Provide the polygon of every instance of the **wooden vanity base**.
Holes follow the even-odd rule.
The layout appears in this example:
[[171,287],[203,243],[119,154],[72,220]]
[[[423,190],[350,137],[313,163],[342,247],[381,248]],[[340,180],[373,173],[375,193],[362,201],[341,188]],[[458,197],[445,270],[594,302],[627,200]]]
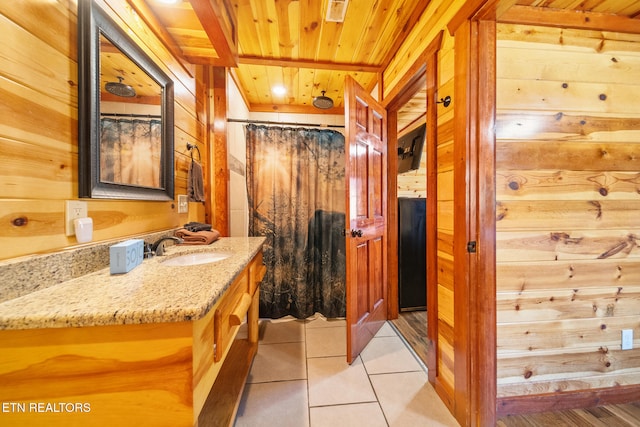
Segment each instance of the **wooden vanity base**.
[[[178,427],[232,425],[242,390],[258,345],[258,313],[259,283],[264,272],[261,251],[234,281],[229,289],[203,318],[190,322],[15,330],[0,330],[0,426],[138,426],[145,425]],[[240,327],[230,324],[228,317],[240,315],[238,305],[242,303],[247,315],[247,338],[234,339]],[[215,336],[224,348],[214,346]],[[251,304],[246,308],[247,293],[251,298]]]

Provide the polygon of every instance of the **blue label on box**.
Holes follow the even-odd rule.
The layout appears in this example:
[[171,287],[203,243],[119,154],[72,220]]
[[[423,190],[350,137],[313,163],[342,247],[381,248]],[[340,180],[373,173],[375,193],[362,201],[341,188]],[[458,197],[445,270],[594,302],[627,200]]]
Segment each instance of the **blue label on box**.
[[113,274],[127,273],[140,264],[141,264],[144,258],[144,241],[141,239],[133,239],[114,245],[109,248],[110,254],[110,273]]

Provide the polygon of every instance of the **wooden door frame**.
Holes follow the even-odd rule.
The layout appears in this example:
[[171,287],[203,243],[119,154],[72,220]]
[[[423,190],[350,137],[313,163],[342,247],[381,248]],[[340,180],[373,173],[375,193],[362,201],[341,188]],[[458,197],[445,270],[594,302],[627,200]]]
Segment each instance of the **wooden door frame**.
[[[396,153],[397,141],[397,112],[413,95],[426,85],[427,90],[426,121],[426,137],[427,173],[425,185],[427,190],[426,207],[426,245],[427,293],[427,339],[429,343],[427,362],[429,381],[433,383],[436,379],[437,323],[438,310],[437,299],[437,161],[436,153],[437,141],[437,109],[435,103],[437,96],[437,78],[438,52],[441,48],[444,32],[441,31],[414,62],[400,82],[385,99],[383,105],[387,110],[388,136],[388,153]],[[388,159],[388,173],[387,202],[387,235],[389,248],[397,248],[398,242],[397,168],[397,156],[389,154]],[[388,250],[387,270],[388,274],[388,306],[387,311],[389,319],[397,319],[399,310],[398,299],[398,264],[397,251]]]
[[[461,425],[472,426],[496,425],[497,370],[496,301],[496,254],[495,125],[496,103],[496,16],[500,0],[491,2],[471,16],[464,19],[454,18],[455,25],[448,28],[455,37],[455,110],[454,185],[455,189],[454,224],[455,233],[454,258],[459,263],[454,274],[455,370],[455,403],[454,414]],[[471,242],[475,242],[475,251],[468,249]]]

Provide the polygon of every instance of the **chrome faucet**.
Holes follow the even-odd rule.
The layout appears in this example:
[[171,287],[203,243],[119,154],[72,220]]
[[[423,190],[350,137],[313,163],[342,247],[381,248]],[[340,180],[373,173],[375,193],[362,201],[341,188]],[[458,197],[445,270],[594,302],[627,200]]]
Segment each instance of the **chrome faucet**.
[[183,239],[177,237],[169,236],[164,236],[159,239],[155,242],[150,245],[149,249],[151,253],[161,257],[164,253],[164,242],[167,240],[171,240],[178,244],[183,243]]

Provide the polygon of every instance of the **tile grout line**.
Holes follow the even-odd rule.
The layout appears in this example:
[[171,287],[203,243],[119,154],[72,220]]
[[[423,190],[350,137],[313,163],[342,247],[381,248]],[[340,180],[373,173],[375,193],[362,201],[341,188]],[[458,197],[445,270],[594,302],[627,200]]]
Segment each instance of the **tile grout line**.
[[[380,404],[380,399],[371,379],[371,374],[369,374],[368,370],[365,363],[360,354],[359,353],[358,358],[360,358],[360,359],[368,379],[369,383],[374,394],[376,398],[376,401],[380,410],[383,415],[387,427],[389,427],[389,422],[387,418],[387,415],[382,407],[381,402]],[[385,323],[390,323],[387,321],[385,321]],[[374,337],[371,339],[375,339],[375,335]]]
[[425,373],[428,374],[428,368],[422,360],[418,356],[414,349],[410,346],[408,342],[393,323],[394,322],[387,321],[387,324],[393,329],[404,345],[410,352]]

